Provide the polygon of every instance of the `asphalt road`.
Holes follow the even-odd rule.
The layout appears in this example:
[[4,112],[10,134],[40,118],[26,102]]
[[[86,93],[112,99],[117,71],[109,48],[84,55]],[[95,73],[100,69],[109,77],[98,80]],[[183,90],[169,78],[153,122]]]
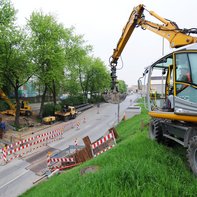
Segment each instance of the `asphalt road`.
[[[76,139],[79,145],[83,145],[82,139],[88,135],[90,139],[93,142],[107,133],[108,129],[114,126],[118,123],[118,105],[116,104],[102,103],[99,108],[96,106],[78,115],[76,119],[67,123],[63,134],[63,138],[40,148],[35,150],[34,152],[26,156],[21,159],[14,159],[9,163],[3,166],[0,166],[0,197],[16,197],[30,188],[35,184],[32,183],[41,178],[41,175],[44,173],[47,166],[46,158],[47,152],[51,152],[56,153],[67,148],[70,145],[74,145],[74,142]],[[119,119],[121,120],[125,111],[131,104],[131,100],[134,101],[138,96],[136,93],[127,97],[124,102],[120,103],[119,114]],[[56,126],[51,125],[51,129]],[[65,123],[61,123],[58,125],[65,124]],[[77,127],[77,122],[79,124]]]

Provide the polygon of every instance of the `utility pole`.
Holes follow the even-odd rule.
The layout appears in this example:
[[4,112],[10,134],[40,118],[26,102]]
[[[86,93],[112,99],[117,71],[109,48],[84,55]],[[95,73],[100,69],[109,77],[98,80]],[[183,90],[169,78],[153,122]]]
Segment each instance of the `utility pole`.
[[[163,90],[164,86],[164,82],[163,75],[162,73],[162,85],[161,89],[162,95],[162,99],[164,96],[164,88]],[[164,56],[164,38],[162,38],[162,56]]]
[[120,108],[120,103],[118,103],[118,115],[117,113],[118,117],[117,116],[118,120],[118,124],[120,121],[120,114],[119,116]]

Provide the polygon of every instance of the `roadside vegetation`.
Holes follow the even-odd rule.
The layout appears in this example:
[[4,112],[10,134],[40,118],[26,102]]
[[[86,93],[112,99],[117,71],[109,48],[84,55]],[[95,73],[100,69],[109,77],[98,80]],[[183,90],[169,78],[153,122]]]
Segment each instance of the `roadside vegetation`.
[[[93,51],[93,47],[85,41],[83,36],[76,33],[74,27],[64,27],[64,25],[58,22],[57,17],[51,14],[47,14],[40,11],[34,11],[27,19],[25,25],[21,27],[17,23],[17,11],[14,7],[11,0],[2,0],[0,3],[0,14],[1,18],[0,29],[1,32],[0,37],[0,89],[2,89],[9,98],[14,98],[12,102],[16,104],[16,109],[15,124],[16,128],[20,128],[20,123],[19,119],[20,113],[20,99],[27,99],[21,91],[28,86],[36,94],[41,98],[39,117],[42,118],[44,114],[44,104],[48,97],[52,97],[51,101],[54,103],[53,109],[56,108],[58,98],[63,94],[66,94],[72,97],[83,97],[82,103],[94,100],[94,95],[98,96],[103,92],[110,87],[110,75],[106,65],[99,57],[94,56]],[[0,112],[10,107],[6,105],[0,104]],[[126,84],[121,81],[121,90],[126,91]]]
[[[148,126],[149,118],[145,109],[143,108],[141,114],[136,116],[131,119],[121,122],[116,129],[118,132],[119,138],[115,147],[99,156],[79,166],[55,176],[46,181],[44,181],[31,189],[22,195],[23,197],[28,196],[35,196],[39,197],[47,195],[47,196],[82,197],[92,196],[97,197],[105,196],[112,197],[130,197],[136,196],[153,197],[151,196],[173,197],[196,196],[197,180],[195,176],[188,169],[185,154],[185,149],[178,145],[173,148],[167,147],[161,144],[157,144],[155,141],[151,141],[148,137]],[[84,168],[89,166],[93,166],[97,167],[97,171],[84,174],[80,174]]]

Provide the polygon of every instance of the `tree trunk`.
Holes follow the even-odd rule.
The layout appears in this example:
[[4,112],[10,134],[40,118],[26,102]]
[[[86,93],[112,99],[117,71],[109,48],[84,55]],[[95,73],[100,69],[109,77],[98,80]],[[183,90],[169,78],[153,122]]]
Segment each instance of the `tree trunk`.
[[52,89],[53,95],[53,99],[54,105],[55,107],[57,103],[56,98],[56,90],[55,81],[54,80],[52,81],[53,85],[53,91]]
[[16,84],[16,87],[14,89],[15,93],[16,107],[15,121],[15,125],[18,130],[20,126],[19,117],[20,119],[20,102],[18,92],[18,87]]
[[45,98],[47,90],[47,85],[46,83],[44,89],[43,94],[41,100],[41,104],[40,108],[39,117],[42,118],[43,116],[43,109],[45,101]]

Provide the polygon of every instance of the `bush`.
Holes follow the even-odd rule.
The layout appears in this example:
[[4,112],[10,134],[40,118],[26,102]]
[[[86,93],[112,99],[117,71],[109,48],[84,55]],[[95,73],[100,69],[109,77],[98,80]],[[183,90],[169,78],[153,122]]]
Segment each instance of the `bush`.
[[104,102],[104,100],[102,96],[93,96],[89,99],[88,100],[89,103],[94,103],[92,104],[97,103]]
[[45,104],[43,110],[43,117],[51,116],[55,114],[54,113],[55,111],[59,111],[61,109],[61,105],[59,104],[54,105],[53,103],[47,103],[49,104]]
[[65,99],[61,101],[61,106],[63,107],[65,105],[72,106],[81,105],[79,104],[84,104],[84,97],[82,96],[70,96]]

